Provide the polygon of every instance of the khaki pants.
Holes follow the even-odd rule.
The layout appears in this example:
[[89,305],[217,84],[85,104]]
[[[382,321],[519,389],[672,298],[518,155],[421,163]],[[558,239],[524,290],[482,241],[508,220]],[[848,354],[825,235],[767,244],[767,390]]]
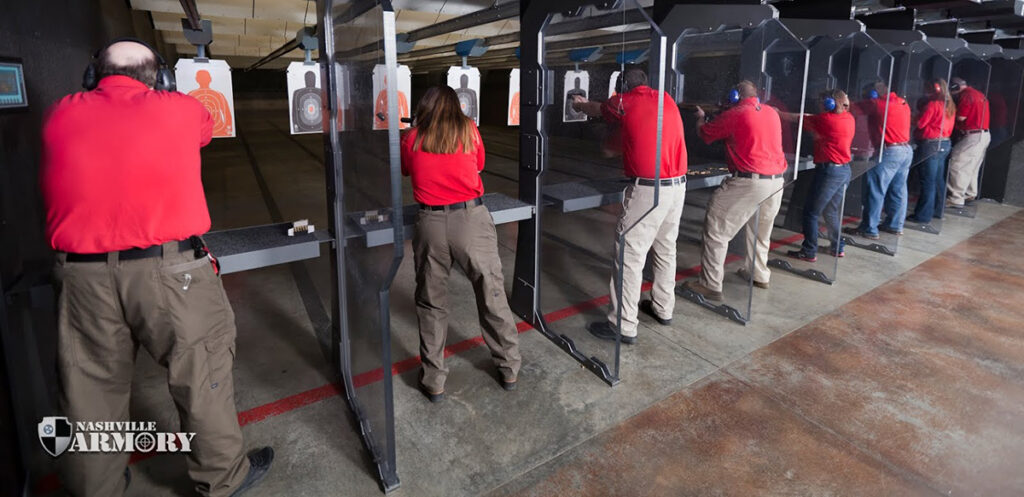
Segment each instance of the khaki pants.
[[[136,351],[141,344],[167,371],[168,388],[178,411],[182,432],[196,432],[186,463],[199,495],[225,496],[239,486],[249,470],[234,402],[232,370],[236,333],[234,317],[220,280],[205,257],[196,261],[193,251],[179,252],[177,242],[165,244],[165,256],[146,259],[119,261],[115,252],[104,262],[67,262],[65,253],[59,254],[54,273],[58,288],[58,367],[61,386],[60,406],[70,421],[129,421],[129,401]],[[122,495],[125,485],[123,474],[130,454],[66,453],[60,457],[62,481],[72,495],[85,497]]]
[[624,210],[619,220],[616,234],[620,235],[625,232],[623,248],[616,237],[613,274],[610,283],[611,307],[607,317],[613,327],[617,321],[618,294],[616,284],[619,267],[618,255],[621,247],[623,252],[622,269],[622,296],[621,335],[632,337],[637,336],[638,318],[638,308],[643,280],[643,272],[648,252],[653,250],[653,268],[654,278],[651,294],[655,313],[664,319],[672,319],[675,301],[674,291],[676,272],[676,242],[685,199],[686,188],[685,184],[660,187],[658,205],[652,210],[656,188],[652,186],[632,185],[626,188],[623,203]]
[[419,210],[413,242],[416,276],[415,302],[421,342],[420,350],[423,367],[422,384],[434,393],[443,391],[448,372],[444,362],[444,350],[448,326],[448,279],[453,263],[457,263],[465,272],[473,286],[482,334],[503,379],[510,382],[516,379],[521,365],[521,358],[518,346],[518,333],[512,312],[507,301],[493,218],[483,205],[455,210]]
[[703,237],[702,265],[700,283],[712,291],[722,291],[724,268],[729,243],[744,225],[746,226],[746,257],[747,267],[753,266],[752,278],[758,282],[768,283],[771,273],[767,265],[767,261],[773,224],[782,202],[783,178],[765,179],[730,177],[714,192],[707,208]]
[[978,176],[992,136],[987,132],[964,135],[953,147],[950,155],[949,168],[948,191],[947,196],[950,203],[963,205],[967,197],[976,198],[978,194]]

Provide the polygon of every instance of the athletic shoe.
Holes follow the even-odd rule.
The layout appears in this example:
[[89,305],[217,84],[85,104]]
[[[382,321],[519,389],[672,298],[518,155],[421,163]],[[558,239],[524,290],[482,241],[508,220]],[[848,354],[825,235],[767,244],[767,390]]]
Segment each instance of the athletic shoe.
[[787,254],[789,257],[805,261],[811,263],[817,262],[816,256],[808,254],[802,250],[792,250],[787,252]]

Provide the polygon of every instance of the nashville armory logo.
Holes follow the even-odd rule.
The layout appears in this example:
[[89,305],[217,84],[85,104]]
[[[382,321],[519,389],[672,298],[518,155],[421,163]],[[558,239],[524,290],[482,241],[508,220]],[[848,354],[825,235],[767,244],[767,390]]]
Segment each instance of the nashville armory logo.
[[40,442],[46,452],[55,457],[67,452],[85,453],[150,452],[191,452],[191,443],[195,432],[156,432],[156,422],[111,421],[91,422],[71,422],[65,417],[44,417],[37,427]]

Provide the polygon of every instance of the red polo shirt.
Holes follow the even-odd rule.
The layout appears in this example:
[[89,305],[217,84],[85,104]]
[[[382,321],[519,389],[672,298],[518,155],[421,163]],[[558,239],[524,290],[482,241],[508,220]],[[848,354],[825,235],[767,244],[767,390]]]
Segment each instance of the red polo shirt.
[[210,219],[201,180],[200,148],[211,142],[212,117],[198,100],[177,92],[155,91],[138,81],[124,76],[102,78],[96,90],[68,95],[50,109],[42,130],[41,186],[47,219],[47,235],[54,250],[78,253],[99,253],[136,248],[144,248],[205,233],[210,227]]
[[851,149],[856,130],[856,120],[850,112],[837,113],[833,112],[827,112],[816,115],[804,116],[804,125],[808,131],[814,134],[814,163],[821,163],[831,162],[837,164],[845,164],[851,161]]
[[485,192],[480,174],[484,167],[486,154],[480,135],[474,124],[476,139],[475,150],[469,153],[463,153],[461,145],[458,152],[451,154],[438,154],[425,152],[421,149],[413,150],[418,130],[414,128],[404,134],[401,145],[401,160],[402,174],[411,177],[415,201],[432,206],[439,206],[462,202],[479,197]]
[[888,145],[906,143],[910,141],[911,113],[910,108],[906,101],[894,93],[890,93],[887,108],[886,101],[880,98],[871,100],[872,105],[871,112],[871,118],[877,133],[880,137],[884,118],[884,142]]
[[[961,92],[957,104],[957,116],[958,118],[956,126],[958,130],[968,131],[980,129],[988,130],[990,126],[990,112],[987,98],[979,91],[971,87],[965,87]],[[967,119],[960,120],[961,116]]]
[[[617,94],[602,104],[602,114],[607,121],[621,124],[622,145],[624,172],[627,177],[654,178],[656,171],[658,92],[647,86],[641,86],[622,94]],[[682,120],[675,102],[668,94],[664,92],[661,158],[660,177],[667,179],[686,175],[687,170],[687,153],[684,140]]]
[[787,165],[782,144],[782,125],[778,112],[771,106],[759,104],[756,97],[750,97],[740,102],[700,128],[699,133],[702,139],[709,144],[718,140],[725,139],[729,167],[731,171],[769,175],[781,174],[786,171]]
[[926,105],[919,117],[916,125],[918,137],[925,140],[931,140],[950,137],[954,126],[955,116],[947,116],[944,101],[940,100],[931,100]]

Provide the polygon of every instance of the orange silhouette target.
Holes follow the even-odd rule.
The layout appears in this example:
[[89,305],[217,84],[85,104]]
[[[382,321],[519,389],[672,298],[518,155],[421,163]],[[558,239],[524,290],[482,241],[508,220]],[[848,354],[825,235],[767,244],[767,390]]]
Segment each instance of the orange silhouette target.
[[516,91],[513,95],[510,106],[509,111],[509,120],[508,118],[509,125],[520,125],[520,92]]
[[213,120],[213,137],[229,137],[233,135],[233,128],[231,108],[228,101],[222,93],[210,88],[210,84],[212,80],[210,73],[206,70],[198,70],[195,75],[195,79],[200,87],[188,93],[188,95],[199,100],[210,113]]
[[[375,101],[374,112],[374,129],[379,130],[388,128],[389,124],[387,86],[387,79],[383,78],[382,86]],[[400,118],[406,118],[410,117],[410,113],[408,100],[404,92],[397,90],[398,100],[398,112]],[[400,121],[399,128],[404,129],[408,128],[411,124]]]

